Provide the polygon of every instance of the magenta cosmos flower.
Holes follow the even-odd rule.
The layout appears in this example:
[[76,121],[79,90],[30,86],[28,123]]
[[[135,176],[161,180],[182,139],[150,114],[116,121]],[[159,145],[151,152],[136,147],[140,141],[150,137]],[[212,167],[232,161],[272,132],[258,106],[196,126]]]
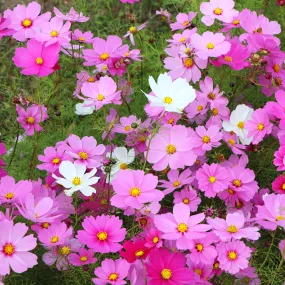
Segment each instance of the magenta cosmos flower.
[[15,181],[13,177],[7,176],[5,176],[0,179],[0,204],[5,203],[14,203],[18,202],[34,189],[31,182],[22,180],[17,183],[15,183]]
[[281,175],[277,177],[272,183],[272,188],[275,193],[280,194],[285,194],[285,176],[283,175]]
[[191,190],[191,187],[186,187],[179,192],[176,191],[173,195],[174,197],[174,204],[176,204],[183,203],[189,207],[191,212],[193,212],[197,211],[198,207],[198,206],[201,202],[201,198],[200,198],[195,190]]
[[148,248],[158,248],[162,247],[163,243],[161,237],[161,232],[154,227],[153,227],[146,233],[145,238],[145,242],[146,240],[145,246]]
[[17,120],[21,125],[25,131],[28,136],[33,136],[35,131],[39,132],[43,130],[43,129],[40,125],[41,122],[45,121],[45,120],[50,117],[47,115],[47,108],[43,105],[36,105],[34,104],[29,107],[26,110],[19,105],[16,106],[16,110],[19,116],[18,118],[17,116]]
[[33,267],[37,264],[37,256],[29,252],[29,251],[34,249],[37,245],[36,238],[32,235],[24,236],[29,229],[26,225],[22,223],[18,223],[14,225],[12,221],[5,220],[0,223],[0,237],[1,235],[0,246],[1,249],[0,254],[0,275],[4,276],[10,274],[10,266],[13,272],[22,273]]
[[82,94],[88,98],[83,98],[88,100],[93,101],[85,106],[96,106],[96,110],[98,110],[104,106],[104,105],[113,103],[114,104],[121,104],[120,100],[121,92],[122,91],[115,91],[117,90],[117,86],[115,82],[111,77],[105,76],[100,78],[100,80],[95,82],[96,83],[83,83],[83,85],[81,89]]
[[200,7],[200,10],[204,15],[201,20],[205,25],[210,26],[214,24],[215,19],[225,23],[229,23],[232,21],[233,17],[238,15],[238,11],[234,9],[233,10],[235,3],[233,0],[226,0],[228,1],[220,0],[210,0],[210,2],[203,2]]
[[122,228],[122,221],[118,217],[114,216],[108,216],[102,215],[95,218],[91,216],[90,217],[86,217],[82,223],[83,230],[78,231],[77,237],[80,242],[86,245],[90,248],[97,252],[103,253],[116,252],[120,250],[122,246],[118,243],[124,240],[126,233],[126,229]]
[[137,239],[133,242],[130,240],[125,241],[123,245],[123,250],[120,251],[120,256],[126,259],[128,261],[126,262],[132,263],[138,260],[146,259],[150,250],[149,248],[145,246],[146,242],[145,239]]
[[198,170],[196,174],[196,179],[198,180],[199,188],[200,190],[204,192],[205,196],[209,198],[213,198],[217,195],[216,194],[226,189],[227,189],[229,180],[227,170],[223,167],[217,164],[213,164],[209,165],[208,164],[204,164],[201,169]]
[[173,285],[190,284],[190,283],[194,276],[193,272],[188,268],[185,267],[186,263],[186,257],[181,253],[171,253],[168,249],[162,248],[153,251],[149,257],[149,261],[145,265],[146,267],[147,275],[150,279],[147,284],[152,285]]
[[89,17],[85,17],[81,11],[80,14],[77,11],[76,12],[72,6],[70,10],[67,14],[64,14],[55,7],[54,8],[54,12],[57,17],[67,21],[74,22],[85,22],[89,20]]
[[205,237],[205,232],[209,230],[212,226],[200,224],[206,216],[202,213],[196,215],[190,216],[190,209],[186,204],[181,203],[174,205],[173,210],[173,214],[169,213],[160,215],[156,215],[154,218],[154,223],[158,230],[159,230],[163,233],[162,237],[163,239],[176,241],[176,245],[178,249],[187,249],[192,248],[193,244],[193,239],[197,239]]
[[190,166],[194,164],[196,160],[196,155],[192,151],[192,138],[189,133],[189,129],[181,125],[177,125],[173,126],[167,125],[168,126],[163,126],[156,136],[150,141],[150,144],[148,154],[146,158],[148,162],[154,164],[153,167],[154,170],[165,170],[168,166],[172,169],[184,168],[186,164],[186,166]]
[[91,250],[83,249],[85,248],[80,248],[78,252],[79,253],[71,253],[68,257],[69,262],[73,265],[76,266],[81,266],[89,264],[93,264],[96,263],[97,259],[98,258],[94,258],[94,252],[91,248]]
[[258,240],[260,236],[259,231],[258,233],[259,228],[255,227],[245,227],[245,223],[246,221],[243,213],[241,212],[237,212],[232,214],[231,213],[227,214],[226,219],[226,220],[216,217],[215,219],[209,218],[207,218],[207,222],[212,226],[212,230],[223,242],[229,241],[232,239],[240,239],[245,238],[251,240]]
[[41,23],[49,22],[52,13],[49,12],[39,15],[41,11],[41,5],[34,1],[29,3],[27,7],[23,5],[18,5],[10,12],[9,17],[10,23],[8,28],[17,31],[12,35],[15,39],[22,42],[29,38],[33,38],[37,32],[39,28]]
[[285,145],[281,145],[278,150],[274,153],[275,159],[273,161],[274,165],[277,166],[277,170],[280,171],[285,170]]
[[115,179],[112,181],[112,185],[116,194],[111,198],[111,204],[116,207],[123,209],[127,207],[131,207],[135,209],[141,209],[145,203],[149,203],[155,201],[160,201],[165,195],[160,191],[155,189],[158,183],[158,178],[151,174],[146,174],[141,170],[132,170],[134,171],[126,170],[120,170],[116,175]]
[[78,29],[77,29],[73,32],[72,36],[72,40],[75,40],[79,42],[80,43],[92,44],[93,42],[93,34],[89,31],[83,33],[83,32]]
[[59,59],[60,45],[58,43],[49,46],[45,46],[45,44],[38,41],[34,39],[30,39],[27,44],[27,48],[22,47],[16,48],[15,54],[12,60],[17,67],[23,68],[24,69],[20,72],[25,75],[36,75],[39,77],[49,76],[48,75],[54,72],[54,68]]
[[63,145],[65,149],[67,154],[75,159],[75,165],[86,165],[87,168],[96,168],[102,165],[103,159],[103,155],[106,149],[104,145],[102,144],[97,145],[97,142],[95,138],[86,136],[81,139],[77,135],[71,134]]
[[172,31],[182,29],[182,30],[188,28],[191,24],[192,20],[196,17],[197,13],[193,12],[189,12],[189,14],[179,13],[176,17],[176,22],[169,25],[171,26]]
[[203,33],[203,35],[196,34],[192,35],[191,40],[191,42],[193,46],[197,51],[196,50],[196,55],[203,59],[207,59],[210,57],[218,57],[230,51],[231,45],[228,41],[225,41],[225,36],[221,33],[213,33],[208,31]]
[[221,269],[222,269],[229,273],[233,274],[237,273],[242,269],[244,269],[248,267],[249,263],[248,258],[250,258],[251,254],[251,249],[245,245],[242,241],[234,241],[226,243],[220,242],[222,243],[217,244],[216,248],[219,254],[218,257],[219,264]]
[[127,276],[130,266],[128,262],[122,259],[113,260],[111,259],[106,259],[101,262],[101,267],[97,267],[94,272],[94,274],[98,277],[92,279],[95,285],[105,285],[109,284],[114,285],[121,285],[126,284],[126,281],[124,280]]

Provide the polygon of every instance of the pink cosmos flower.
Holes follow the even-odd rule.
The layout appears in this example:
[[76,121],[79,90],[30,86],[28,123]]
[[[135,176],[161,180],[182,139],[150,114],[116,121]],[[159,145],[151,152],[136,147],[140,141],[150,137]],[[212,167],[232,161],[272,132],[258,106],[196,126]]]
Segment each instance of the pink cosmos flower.
[[189,258],[187,260],[187,264],[191,271],[194,272],[194,279],[191,284],[204,285],[211,285],[213,284],[207,281],[208,280],[211,278],[211,274],[213,269],[208,265],[201,262],[195,263]]
[[210,2],[203,2],[200,7],[200,10],[204,15],[201,20],[206,26],[210,26],[214,24],[215,19],[225,23],[229,23],[232,21],[233,17],[238,15],[238,11],[234,9],[233,10],[235,3],[233,0],[222,1],[224,0],[210,0]]
[[83,230],[79,230],[77,236],[78,240],[82,243],[87,245],[90,248],[94,250],[92,251],[103,253],[116,252],[120,250],[122,246],[118,243],[124,240],[126,233],[126,229],[122,228],[122,221],[118,217],[114,216],[108,216],[102,215],[95,218],[91,216],[90,217],[86,217],[82,223]]
[[280,119],[279,125],[281,126],[285,126],[285,91],[281,90],[279,90],[275,93],[275,97],[277,102],[267,102],[265,108],[264,108],[268,114],[276,118]]
[[29,229],[26,225],[22,223],[18,223],[14,225],[12,221],[5,220],[0,222],[0,233],[1,237],[0,246],[1,250],[0,255],[0,275],[4,276],[10,274],[10,268],[17,273],[22,273],[33,267],[37,264],[37,256],[29,252],[34,249],[37,245],[36,238],[32,235],[24,236]]
[[179,204],[175,204],[173,208],[173,213],[174,214],[170,213],[159,215],[154,216],[154,223],[158,230],[159,230],[163,233],[162,238],[168,240],[175,240],[178,249],[188,249],[193,247],[193,239],[205,238],[205,232],[212,228],[208,225],[200,224],[206,216],[202,213],[196,215],[190,216],[190,208],[186,205],[182,203]]
[[281,175],[277,177],[272,183],[272,188],[275,193],[280,194],[285,194],[285,176],[283,175]]
[[172,253],[168,250],[164,248],[155,250],[151,253],[149,258],[149,262],[145,264],[147,273],[147,275],[150,279],[148,282],[149,285],[176,285],[189,284],[194,276],[190,269],[185,267],[186,263],[186,259],[183,254],[178,252]]
[[191,42],[191,36],[197,32],[197,28],[195,28],[191,30],[187,29],[182,32],[182,34],[180,34],[178,33],[173,35],[171,40],[166,40],[171,43],[169,44],[172,45],[179,46],[183,44],[190,44]]
[[79,253],[71,253],[68,257],[69,262],[73,265],[76,266],[81,266],[89,264],[93,264],[96,263],[97,259],[98,258],[94,258],[94,252],[91,248],[91,250],[83,249],[85,248],[80,248],[78,252]]
[[230,147],[231,151],[235,154],[241,154],[245,153],[242,151],[247,147],[241,144],[240,145],[238,138],[236,134],[232,134],[229,132],[223,132],[223,141]]
[[[123,134],[127,134],[134,131],[137,126],[140,125],[141,121],[141,120],[136,118],[136,116],[132,115],[128,117],[121,117],[119,123],[114,125],[114,132]],[[134,126],[135,128],[131,127]]]
[[246,221],[243,213],[238,211],[238,212],[231,214],[227,214],[226,219],[226,220],[216,217],[215,219],[209,218],[207,218],[207,222],[212,226],[212,231],[224,242],[229,241],[232,239],[240,239],[244,238],[252,240],[258,240],[260,236],[260,233],[258,232],[259,228],[255,227],[245,227],[245,223]]
[[125,38],[130,37],[130,40],[133,46],[135,46],[134,34],[135,34],[146,27],[147,23],[143,23],[143,24],[137,27],[133,26],[131,26],[128,32],[122,37]]
[[[92,100],[93,102],[85,106],[96,106],[96,110],[98,110],[104,106],[104,105],[113,103],[114,104],[121,104],[120,97],[121,91],[115,91],[117,90],[117,86],[115,82],[111,77],[105,76],[104,76],[94,83],[83,83],[83,85],[81,89],[82,94],[87,97],[88,100]],[[87,98],[82,98],[85,99]]]
[[13,35],[13,34],[15,31],[11,29],[6,28],[8,27],[10,23],[10,19],[9,18],[7,19],[0,14],[0,39],[1,39],[5,36],[9,36]]
[[221,270],[222,269],[229,273],[233,274],[237,273],[242,269],[244,269],[248,267],[249,261],[248,263],[248,258],[250,258],[251,254],[251,249],[245,245],[242,241],[234,241],[226,243],[220,242],[222,243],[217,244],[216,248],[219,255],[218,254],[218,259]]
[[97,145],[97,142],[95,138],[86,136],[81,139],[77,135],[71,134],[66,141],[62,146],[65,150],[67,154],[75,159],[75,165],[86,165],[87,168],[96,168],[102,165],[103,159],[103,155],[106,149],[104,145],[102,144]]
[[167,177],[169,181],[163,180],[158,181],[163,184],[160,185],[161,188],[165,188],[166,190],[163,191],[164,195],[166,195],[172,193],[175,189],[191,183],[195,178],[190,176],[192,172],[188,169],[185,169],[180,175],[178,170],[171,170],[167,173]]
[[197,239],[193,240],[193,248],[191,248],[191,253],[186,257],[190,256],[188,257],[196,264],[200,262],[204,263],[205,264],[213,264],[215,259],[217,256],[217,252],[215,248],[212,244],[217,242],[220,240],[219,239],[215,234],[211,233],[207,233],[206,237],[205,237],[201,239]]
[[36,75],[39,77],[49,76],[48,75],[54,72],[54,68],[57,63],[59,58],[60,46],[59,44],[55,44],[47,46],[43,43],[39,42],[34,39],[30,39],[27,44],[27,48],[22,47],[16,48],[15,54],[12,60],[17,67],[23,68],[24,69],[20,72],[25,75]]
[[227,103],[226,99],[225,102],[215,106],[211,106],[210,111],[211,111],[211,115],[205,126],[208,128],[212,125],[215,125],[219,127],[220,128],[222,128],[222,124],[224,120],[229,120],[230,111],[228,107],[226,107]]
[[154,227],[152,228],[150,228],[146,234],[145,237],[146,242],[145,245],[148,248],[158,248],[162,247],[163,243],[161,237],[161,232]]
[[251,12],[250,10],[246,8],[247,9],[243,9],[238,15],[233,17],[230,23],[223,23],[224,27],[222,30],[221,28],[221,32],[226,32],[226,33],[232,30],[233,29],[241,28],[240,23],[243,18],[247,18],[250,14]]
[[157,9],[156,14],[156,15],[160,15],[165,18],[166,18],[169,23],[171,23],[171,12],[170,14],[167,10],[163,10],[161,7],[159,11]]
[[274,165],[277,166],[277,170],[280,171],[285,170],[285,145],[281,145],[278,150],[274,153],[275,159],[273,161]]
[[123,209],[129,206],[135,209],[141,209],[144,204],[154,201],[160,201],[165,195],[160,191],[155,189],[158,183],[158,178],[151,174],[144,174],[144,171],[140,170],[136,170],[132,171],[128,170],[120,170],[112,182],[112,185],[116,194],[111,198],[111,204],[116,207]]
[[119,255],[127,260],[127,262],[132,263],[138,260],[146,259],[148,255],[150,250],[149,248],[145,246],[146,241],[143,239],[137,239],[133,242],[129,240],[124,242],[123,247],[124,250],[121,250]]
[[85,17],[81,11],[80,14],[76,11],[75,11],[73,7],[71,8],[69,12],[65,15],[61,12],[55,7],[54,8],[54,12],[57,17],[67,21],[74,22],[85,22],[89,20],[89,17]]
[[73,96],[80,98],[79,94],[80,94],[83,83],[88,83],[86,82],[93,83],[96,81],[97,81],[96,75],[91,75],[85,70],[83,70],[75,75],[77,76],[76,88],[73,94]]
[[193,165],[196,159],[196,155],[192,151],[193,146],[191,144],[193,138],[189,136],[189,132],[187,128],[181,125],[177,125],[173,126],[168,125],[162,127],[156,136],[151,140],[149,148],[148,157],[146,158],[148,162],[154,164],[153,167],[154,170],[164,170],[168,165],[172,169],[184,168],[186,164],[188,166]]
[[284,260],[285,258],[285,240],[281,240],[278,247],[279,247],[280,252],[282,257],[283,257]]
[[43,105],[38,105],[32,104],[34,105],[29,106],[26,110],[19,105],[16,105],[16,110],[19,116],[18,118],[17,116],[17,120],[21,125],[25,131],[28,136],[33,136],[35,131],[39,132],[43,130],[43,129],[40,125],[40,123],[44,121],[50,117],[47,114],[47,108]]
[[270,134],[272,130],[273,125],[270,121],[265,109],[258,109],[253,112],[253,113],[250,119],[245,122],[245,127],[247,131],[248,129],[248,138],[253,137],[253,141],[252,142],[253,144],[257,144],[262,141],[265,136]]
[[213,198],[217,195],[216,194],[226,189],[227,189],[228,184],[229,180],[228,174],[226,169],[217,164],[213,164],[209,165],[205,164],[197,171],[196,176],[197,181],[198,179],[199,188],[203,193],[204,191],[205,196],[209,198]]
[[[4,161],[0,158],[0,178],[1,178],[7,175],[6,169],[5,171],[2,167],[5,167],[6,165]],[[0,156],[4,156],[2,155],[6,154],[7,151],[5,146],[4,143],[0,143]]]
[[72,234],[73,230],[72,227],[68,228],[67,227],[65,223],[61,222],[62,223],[56,223],[51,225],[46,229],[44,228],[38,232],[38,237],[41,242],[47,247],[51,247],[64,244],[66,240],[70,238]]
[[39,16],[41,9],[41,5],[34,1],[29,3],[27,7],[23,5],[18,5],[10,12],[9,17],[10,24],[9,24],[8,28],[16,31],[12,36],[17,40],[23,42],[28,38],[33,38],[37,32],[39,28],[41,23],[49,22],[51,15],[50,11]]
[[285,195],[281,195],[269,194],[270,195],[265,195],[263,196],[264,204],[263,206],[257,206],[258,211],[256,215],[257,221],[263,228],[274,231],[278,226],[285,228]]
[[[199,122],[197,122],[197,117],[201,118],[202,123],[206,118],[206,114],[209,108],[208,107],[208,98],[207,98],[199,96],[194,101],[185,108],[186,113],[187,111],[187,116],[190,120],[193,119],[199,124]],[[197,90],[196,93],[198,92]],[[200,121],[199,119],[198,121]]]
[[93,42],[93,34],[89,31],[83,33],[83,32],[78,29],[75,29],[72,35],[72,40],[75,40],[79,42],[80,43],[92,44]]
[[179,13],[176,17],[176,22],[169,25],[171,26],[172,31],[182,29],[182,30],[187,28],[191,26],[191,24],[192,20],[196,17],[197,13],[193,12],[189,12],[189,14],[188,15],[183,13]]
[[173,195],[174,197],[174,204],[176,204],[183,203],[189,207],[191,212],[196,212],[198,208],[198,206],[201,202],[201,198],[198,195],[196,191],[191,189],[191,187],[185,187],[179,192],[176,191]]
[[40,26],[41,31],[35,35],[35,39],[41,42],[45,42],[46,47],[55,43],[59,43],[61,46],[64,45],[68,44],[70,41],[70,36],[69,38],[70,32],[71,22],[67,22],[64,24],[62,19],[57,17],[53,17],[48,23],[41,23]]
[[227,53],[230,51],[231,45],[228,41],[225,41],[225,36],[221,33],[217,33],[215,34],[211,32],[208,31],[203,33],[203,35],[196,34],[192,35],[191,40],[191,42],[193,46],[197,51],[196,50],[196,55],[203,59],[207,59],[210,57],[218,57]]
[[11,204],[19,202],[19,201],[32,191],[32,183],[29,181],[22,180],[17,183],[15,183],[15,181],[13,177],[9,176],[5,176],[0,179],[0,204],[7,203]]
[[94,274],[98,277],[92,279],[95,285],[105,285],[109,284],[114,285],[121,285],[126,284],[126,281],[124,280],[127,276],[130,266],[128,262],[122,259],[118,259],[114,260],[110,259],[106,259],[101,262],[101,267],[97,267],[94,272]]

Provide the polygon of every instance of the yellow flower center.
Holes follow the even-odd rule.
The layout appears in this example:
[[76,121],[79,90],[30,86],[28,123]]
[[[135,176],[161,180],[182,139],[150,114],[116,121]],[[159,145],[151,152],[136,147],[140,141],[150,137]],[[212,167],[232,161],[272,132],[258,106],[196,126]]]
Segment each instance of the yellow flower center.
[[167,123],[169,124],[173,124],[174,122],[174,118],[170,118],[172,119],[169,119]]
[[213,268],[217,270],[218,268],[219,270],[219,264],[220,266],[219,262],[215,262],[213,266]]
[[203,106],[202,105],[198,105],[200,106],[197,106],[197,111],[202,111],[203,110]]
[[194,64],[194,62],[192,58],[186,58],[183,62],[184,66],[188,68],[191,68]]
[[216,182],[216,178],[214,176],[210,176],[209,179],[210,184],[211,183],[215,183]]
[[237,126],[241,129],[245,128],[244,127],[244,122],[240,121]]
[[189,25],[189,21],[184,21],[182,25],[184,26],[188,26]]
[[54,30],[52,30],[51,34],[50,32],[51,37],[57,37],[59,33],[58,31]]
[[176,147],[173,145],[171,144],[166,147],[166,151],[168,154],[172,154],[176,153]]
[[5,254],[8,255],[12,255],[15,251],[15,247],[11,244],[6,244],[3,249]]
[[237,256],[236,252],[232,251],[231,251],[229,252],[228,253],[228,257],[230,260],[234,260],[238,257]]
[[232,57],[228,56],[226,56],[225,55],[224,60],[228,62],[232,62]]
[[88,154],[85,152],[82,151],[78,153],[78,155],[81,159],[85,160],[88,159]]
[[137,28],[133,26],[132,25],[129,29],[130,33],[134,34],[135,33],[137,32]]
[[237,179],[236,178],[233,182],[233,185],[237,187],[240,187],[242,185],[241,180]]
[[9,192],[5,195],[5,198],[10,200],[14,198],[15,195],[13,194],[15,193]]
[[102,231],[97,234],[97,238],[101,241],[105,241],[107,239],[108,235],[106,232]]
[[57,243],[59,241],[59,237],[57,236],[55,236],[51,238],[51,243]]
[[88,257],[86,256],[81,256],[80,259],[81,262],[86,262],[88,259]]
[[205,46],[209,49],[214,49],[214,47],[215,47],[213,43],[209,43]]
[[223,11],[222,9],[218,8],[217,7],[214,11],[214,14],[219,15],[221,15]]
[[172,274],[171,270],[166,268],[162,270],[161,273],[161,277],[166,280],[169,280],[171,278]]
[[182,233],[186,232],[188,230],[188,226],[184,223],[180,223],[179,225],[178,223],[178,227],[177,230]]
[[235,145],[235,141],[233,139],[229,139],[228,141],[230,145],[231,144],[233,147]]
[[59,164],[61,162],[60,158],[54,158],[52,161],[53,164]]
[[144,251],[142,250],[138,250],[137,252],[136,250],[135,256],[138,257],[142,257],[144,255]]
[[73,185],[77,186],[81,184],[81,179],[79,177],[75,177],[72,181]]
[[129,51],[128,53],[127,51],[124,55],[125,57],[129,57],[130,55]]
[[276,221],[283,221],[285,218],[283,215],[280,215],[276,217]]
[[95,82],[95,79],[92,77],[91,77],[87,79],[87,82],[91,83]]
[[174,181],[173,185],[174,187],[178,187],[181,183],[181,182],[177,180],[178,181]]
[[98,94],[97,97],[98,102],[99,101],[103,101],[105,98],[106,97],[102,94]]
[[85,38],[83,37],[78,37],[78,41],[83,42],[85,42]]
[[102,200],[101,198],[100,204],[102,205],[106,205],[108,201],[106,200],[108,199],[103,198]]
[[285,182],[282,186],[282,189],[285,190]]
[[41,57],[38,57],[36,58],[36,62],[38,65],[42,65],[44,61],[43,60]]
[[231,233],[235,233],[238,232],[238,228],[234,225],[230,225],[227,229],[227,231]]
[[231,189],[229,187],[228,192],[229,194],[233,195],[235,192]]
[[42,228],[47,229],[49,229],[47,228],[51,225],[49,224],[51,223],[46,222],[42,223],[42,226],[41,224]]
[[64,255],[66,255],[70,254],[71,249],[67,246],[63,246],[61,249],[61,253]]
[[219,110],[217,108],[213,108],[212,113],[213,116],[217,116],[219,114]]
[[235,20],[231,23],[234,25],[239,25],[240,24],[240,20]]
[[182,37],[180,40],[181,43],[185,42],[186,38],[187,37]]
[[254,33],[257,33],[262,34],[263,31],[262,28],[257,28],[259,29],[254,30]]
[[190,201],[188,200],[190,199],[184,198],[183,201],[184,204],[189,204]]
[[165,97],[164,99],[164,103],[169,104],[171,104],[173,100],[172,99],[171,97]]
[[124,130],[127,131],[131,130],[131,126],[126,126],[125,125]]
[[32,24],[32,20],[28,19],[26,19],[22,21],[22,25],[26,28],[30,27]]
[[202,270],[198,268],[197,268],[193,270],[195,271],[194,272],[200,276],[202,275]]
[[103,61],[107,60],[109,58],[109,54],[107,53],[103,53],[100,55],[100,59]]
[[211,140],[209,136],[203,136],[202,138],[202,142],[205,143],[209,143]]
[[200,252],[204,251],[203,250],[203,245],[201,244],[196,244],[196,246],[195,246],[197,251]]
[[154,244],[158,243],[159,239],[158,237],[154,237],[153,239],[153,243],[156,243]]
[[216,94],[212,92],[210,92],[207,96],[210,100],[214,100],[216,98]]
[[273,69],[276,73],[280,72],[280,68],[281,69],[280,65],[276,64],[274,64]]
[[33,124],[35,121],[34,117],[27,117],[26,122],[29,124]]
[[134,187],[130,189],[130,195],[134,197],[136,197],[140,195],[141,193],[140,188],[136,187]]
[[262,123],[258,124],[257,130],[258,129],[260,131],[262,131],[264,128],[264,124],[260,124]]
[[118,278],[118,274],[116,273],[111,273],[108,278],[109,281],[116,281]]
[[125,163],[121,163],[120,165],[120,169],[125,170],[128,168],[127,164]]

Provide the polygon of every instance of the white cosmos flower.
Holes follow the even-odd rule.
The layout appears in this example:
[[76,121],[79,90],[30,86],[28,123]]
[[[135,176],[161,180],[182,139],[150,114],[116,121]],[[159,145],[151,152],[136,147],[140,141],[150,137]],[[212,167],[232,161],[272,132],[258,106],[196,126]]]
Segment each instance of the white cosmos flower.
[[253,109],[243,104],[237,106],[235,110],[231,113],[230,117],[230,121],[224,121],[223,123],[223,127],[225,131],[230,132],[234,132],[239,138],[242,144],[247,145],[248,145],[252,142],[253,138],[253,137],[249,138],[247,137],[248,133],[248,131],[244,128],[245,124],[245,122],[251,118],[253,111]]
[[86,173],[86,166],[81,164],[76,165],[69,161],[63,161],[59,167],[59,172],[64,177],[58,177],[54,174],[51,176],[56,179],[57,184],[59,184],[66,188],[64,191],[67,196],[71,196],[74,192],[78,191],[82,192],[86,196],[90,196],[97,191],[94,188],[90,186],[98,182],[99,177],[94,176],[97,171],[96,167],[90,171],[91,172]]
[[186,106],[193,102],[196,97],[196,93],[192,86],[190,86],[185,79],[179,78],[173,81],[171,77],[166,73],[160,74],[156,83],[153,77],[149,77],[149,84],[155,96],[149,95],[144,93],[150,102],[150,107],[163,107],[165,111],[169,112],[182,113],[182,112]]
[[91,101],[86,100],[82,103],[80,103],[76,104],[75,109],[76,107],[75,114],[83,116],[88,115],[93,113],[95,109],[95,106],[84,107],[84,105],[86,105],[90,104]]

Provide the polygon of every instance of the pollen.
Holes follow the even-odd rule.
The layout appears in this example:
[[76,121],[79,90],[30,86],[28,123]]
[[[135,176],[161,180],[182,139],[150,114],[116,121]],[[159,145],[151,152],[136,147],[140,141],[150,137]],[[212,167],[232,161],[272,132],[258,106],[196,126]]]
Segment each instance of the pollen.
[[228,56],[226,56],[225,55],[224,60],[228,62],[232,62],[232,57]]
[[233,185],[237,187],[240,187],[242,184],[241,180],[237,179],[236,178],[233,182]]
[[196,109],[198,109],[196,110],[200,112],[201,111],[204,109],[202,105],[199,105],[199,107],[198,105]]
[[95,82],[95,79],[92,77],[91,77],[87,79],[87,82],[91,83]]
[[131,126],[125,126],[124,129],[126,131],[130,131],[131,130]]
[[215,183],[216,182],[216,178],[214,176],[210,176],[209,179],[210,184],[211,183]]
[[202,275],[202,270],[198,268],[197,268],[193,271],[200,276]]
[[128,168],[127,164],[125,163],[121,163],[120,165],[120,169],[125,170]]
[[184,43],[186,41],[186,37],[182,37],[180,40],[181,43]]
[[213,266],[213,268],[217,270],[218,269],[219,269],[220,264],[218,263],[220,262],[215,262]]
[[42,222],[42,226],[41,224],[42,228],[47,229],[49,228],[50,224],[51,223],[45,222],[43,224]]
[[222,9],[218,8],[217,7],[214,11],[214,14],[217,15],[222,15],[223,11]]
[[97,238],[101,241],[104,241],[108,238],[108,234],[106,232],[102,231],[97,234]]
[[83,42],[85,42],[85,38],[83,37],[78,37],[78,41]]
[[184,60],[183,63],[185,67],[190,68],[194,65],[194,62],[192,58],[188,58]]
[[173,145],[171,144],[166,147],[166,151],[168,154],[172,154],[176,153],[176,147]]
[[182,25],[185,27],[189,25],[189,21],[184,21]]
[[262,34],[263,31],[262,28],[257,28],[259,29],[254,30],[254,33]]
[[143,250],[139,250],[135,252],[135,256],[138,257],[142,257],[144,255],[144,251]]
[[134,187],[130,189],[130,194],[132,197],[136,197],[140,195],[141,193],[141,192],[140,188],[136,187]]
[[36,64],[41,65],[42,65],[44,61],[43,60],[41,57],[37,57],[36,60]]
[[22,21],[22,25],[26,28],[28,28],[32,26],[32,20],[30,19],[26,19]]
[[98,102],[99,101],[103,101],[105,98],[106,97],[102,94],[98,94],[97,97]]
[[111,273],[108,278],[109,281],[116,281],[117,280],[119,275],[116,273]]
[[240,20],[234,20],[232,23],[232,24],[237,26],[238,25],[240,24]]
[[188,200],[190,199],[184,198],[183,201],[184,204],[189,204],[190,201]]
[[276,64],[274,64],[273,69],[276,73],[280,72],[280,68],[281,69],[280,65]]
[[169,124],[173,124],[174,122],[174,118],[170,118],[172,119],[169,119],[167,123]]
[[181,182],[177,180],[178,181],[174,181],[173,185],[174,187],[178,187],[181,183]]
[[161,277],[166,280],[169,280],[170,279],[172,275],[172,271],[169,269],[166,268],[162,270],[161,273]]
[[154,237],[153,239],[153,243],[156,243],[154,244],[158,243],[159,239],[158,237]]
[[82,151],[78,153],[78,156],[83,160],[89,159],[88,158],[88,154],[85,152]]
[[227,231],[231,233],[235,233],[238,232],[238,228],[234,225],[230,225],[227,229]]
[[211,138],[208,136],[203,136],[202,138],[202,142],[205,143],[210,143],[211,142]]
[[77,186],[81,184],[81,179],[79,177],[75,177],[72,181],[73,185]]
[[59,33],[58,31],[54,30],[52,30],[50,34],[52,38],[53,37],[57,37]]
[[26,121],[28,124],[33,124],[35,121],[34,117],[28,117],[27,116]]
[[88,259],[88,257],[86,256],[81,256],[80,259],[81,262],[86,262]]
[[5,198],[9,200],[13,199],[15,195],[13,194],[15,193],[9,192],[5,195]]
[[285,218],[283,215],[280,215],[276,217],[276,221],[283,221]]
[[53,236],[50,241],[52,243],[57,243],[59,241],[59,237],[57,236]]
[[229,139],[228,142],[230,145],[234,146],[235,145],[235,141],[233,139]]
[[209,49],[214,49],[214,47],[215,47],[213,43],[209,43],[205,46]]
[[282,190],[285,190],[285,182],[282,186]]
[[68,246],[63,246],[61,249],[61,253],[64,255],[69,255],[71,250]]
[[59,164],[61,162],[60,158],[57,157],[52,160],[52,164]]
[[244,122],[240,121],[237,126],[241,129],[245,128],[244,127]]
[[217,108],[213,108],[212,113],[213,116],[217,116],[219,114],[219,110]]
[[231,260],[236,260],[237,259],[237,255],[236,252],[232,251],[231,251],[229,252],[228,253],[228,258]]
[[164,99],[164,103],[169,104],[171,104],[173,100],[172,99],[171,97],[165,97]]
[[203,250],[203,245],[201,244],[196,244],[196,246],[195,246],[197,251],[200,252],[204,251]]
[[107,60],[109,58],[109,54],[107,53],[103,53],[100,55],[100,59],[103,61]]
[[227,191],[228,191],[228,193],[232,195],[236,193],[233,191],[233,190],[229,188]]
[[260,132],[261,131],[264,129],[264,124],[260,124],[262,123],[258,124],[257,128]]
[[210,100],[214,100],[216,98],[216,94],[212,92],[210,92],[207,96]]
[[6,244],[3,248],[4,253],[7,255],[12,255],[15,251],[15,247],[11,244]]
[[137,32],[137,28],[133,26],[132,26],[129,28],[129,32],[133,34]]
[[179,225],[178,223],[178,229],[177,227],[178,232],[183,233],[187,231],[188,230],[188,226],[184,223],[180,223]]

